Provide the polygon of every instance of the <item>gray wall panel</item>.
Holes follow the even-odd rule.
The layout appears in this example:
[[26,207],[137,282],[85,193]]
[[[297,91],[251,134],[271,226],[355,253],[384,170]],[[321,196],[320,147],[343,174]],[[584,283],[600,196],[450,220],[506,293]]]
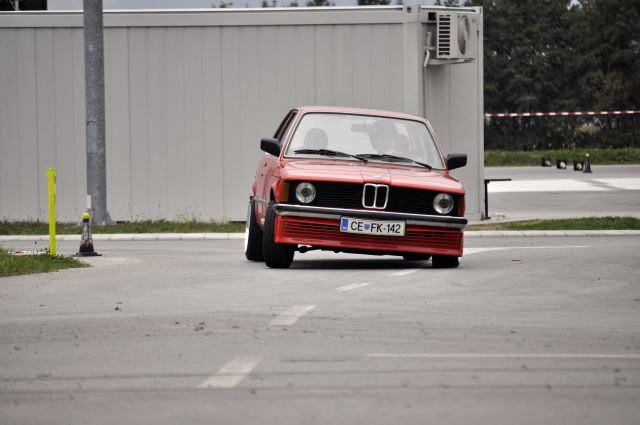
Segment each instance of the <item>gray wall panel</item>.
[[[204,28],[203,49],[203,81],[195,83],[204,89],[203,105],[204,117],[203,127],[204,135],[204,155],[201,159],[204,172],[205,190],[201,195],[205,200],[205,207],[203,211],[204,218],[220,220],[223,216],[223,169],[224,159],[222,142],[223,138],[222,65],[220,60],[222,41],[220,28]],[[235,190],[246,191],[244,187],[236,187]]]
[[389,49],[390,79],[387,83],[389,86],[391,97],[389,105],[389,109],[396,111],[402,111],[404,107],[403,78],[403,50],[398,46],[401,46],[403,41],[403,29],[401,25],[392,25],[390,28],[390,36],[388,48]]
[[372,77],[371,72],[374,61],[372,55],[373,47],[370,38],[371,26],[367,25],[355,25],[351,27],[352,32],[351,39],[352,52],[351,63],[351,79],[350,83],[353,88],[353,105],[361,107],[371,105]]
[[354,102],[352,78],[353,78],[353,61],[352,59],[353,55],[351,39],[352,39],[352,25],[345,25],[343,26],[335,26],[332,36],[333,40],[333,51],[334,55],[333,66],[333,82],[334,104],[348,106],[356,106]]
[[204,220],[203,212],[205,211],[204,198],[207,189],[205,177],[206,160],[204,147],[205,141],[204,123],[205,119],[204,108],[205,95],[202,88],[202,83],[205,77],[203,56],[201,53],[205,48],[203,40],[204,32],[203,28],[186,28],[184,32],[183,72],[184,84],[184,135],[181,146],[184,150],[185,167],[184,172],[184,191],[189,209],[187,219]]
[[131,203],[130,208],[132,219],[137,220],[149,218],[151,213],[150,190],[151,183],[149,153],[149,114],[147,90],[147,30],[143,28],[130,28],[128,32],[129,88],[129,102],[130,112],[129,129],[131,141],[131,184]]
[[78,205],[77,193],[82,193],[84,186],[80,184],[84,177],[77,172],[77,165],[74,154],[76,150],[74,128],[74,105],[73,88],[76,83],[74,78],[72,30],[64,28],[54,28],[53,33],[53,105],[55,111],[54,132],[51,136],[54,147],[53,165],[56,169],[56,208],[61,217],[74,217],[80,221],[82,212],[82,205]]
[[169,162],[168,157],[167,122],[168,118],[166,114],[167,102],[172,100],[167,98],[167,83],[166,79],[167,53],[165,42],[166,28],[148,28],[147,33],[146,45],[147,53],[146,84],[147,82],[148,140],[149,182],[149,200],[150,208],[148,212],[148,217],[154,219],[166,217],[168,219],[171,215],[167,207],[168,201],[167,191]]
[[236,141],[237,133],[242,124],[242,112],[240,102],[241,85],[240,52],[241,45],[240,40],[240,27],[227,27],[222,30],[221,38],[222,46],[220,59],[222,64],[222,127],[223,171],[223,217],[227,217],[234,212],[228,208],[235,199],[234,189],[239,182],[240,187],[244,187],[245,177],[242,173],[242,167],[228,165],[235,164],[242,156],[242,149]]
[[335,99],[334,92],[335,88],[334,79],[334,61],[335,63],[333,34],[335,30],[332,26],[314,26],[314,52],[315,74],[315,100],[318,105],[330,105],[335,104]]
[[2,171],[0,178],[0,203],[2,210],[1,216],[13,217],[21,213],[19,195],[15,194],[15,179],[10,176],[18,176],[20,164],[19,159],[19,149],[20,143],[17,124],[18,118],[18,102],[19,97],[18,88],[17,47],[15,31],[7,30],[0,30],[0,80],[4,82],[0,87],[0,139],[4,141],[0,146],[0,167]]
[[[244,219],[247,196],[260,153],[259,138],[271,136],[288,109],[305,104],[345,105],[394,110],[428,115],[446,151],[467,151],[471,166],[458,172],[468,189],[468,211],[477,217],[481,209],[482,147],[482,61],[464,65],[430,66],[426,72],[422,69],[424,32],[420,13],[392,6],[388,8],[332,11],[265,11],[245,13],[231,11],[155,13],[151,12],[105,13],[108,209],[114,220],[167,219],[229,220]],[[58,173],[58,210],[61,221],[77,221],[85,206],[86,177],[82,19],[79,13],[37,14],[12,20],[0,13],[0,124],[0,217],[22,219],[47,217],[46,167],[55,166]],[[452,113],[470,118],[452,120]]]
[[[37,138],[38,138],[36,125],[37,97],[35,81],[35,33],[33,29],[21,29],[16,32],[17,60],[17,84],[15,92],[18,96],[15,105],[18,113],[16,125],[18,129],[19,157],[15,165],[19,167],[17,176],[18,180],[16,187],[17,193],[13,196],[17,197],[19,216],[32,220],[37,218],[38,204],[37,189],[39,185],[43,183],[39,178]],[[4,114],[0,111],[0,120]],[[0,196],[0,203],[5,199]],[[8,183],[12,180],[7,178]]]
[[172,219],[186,218],[193,213],[186,189],[186,170],[188,166],[185,153],[186,148],[184,107],[185,103],[184,92],[185,65],[184,58],[184,28],[179,28],[165,28],[166,52],[165,66],[163,68],[165,76],[166,98],[165,104],[166,114],[166,125],[167,143],[166,147],[167,163],[166,173],[167,179],[167,186],[163,188],[166,193],[167,204],[165,213]]
[[115,219],[130,218],[131,186],[131,151],[129,118],[130,120],[129,95],[129,49],[128,30],[123,28],[109,30],[105,35],[105,78],[106,110],[107,183],[107,203],[110,207],[110,213]]

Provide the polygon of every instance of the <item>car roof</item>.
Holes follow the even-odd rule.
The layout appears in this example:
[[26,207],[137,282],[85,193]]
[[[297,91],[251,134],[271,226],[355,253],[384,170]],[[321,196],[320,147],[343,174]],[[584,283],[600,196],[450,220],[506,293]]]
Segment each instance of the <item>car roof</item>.
[[338,113],[343,114],[366,115],[413,120],[425,122],[425,118],[404,113],[372,109],[348,107],[326,106],[304,106],[296,108],[302,113]]

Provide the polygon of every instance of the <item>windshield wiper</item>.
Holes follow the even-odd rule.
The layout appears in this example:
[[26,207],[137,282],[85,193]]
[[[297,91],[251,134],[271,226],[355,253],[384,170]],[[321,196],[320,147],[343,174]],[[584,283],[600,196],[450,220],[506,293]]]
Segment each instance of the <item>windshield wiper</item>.
[[392,160],[388,162],[411,162],[429,169],[430,171],[433,167],[428,164],[417,161],[410,158],[395,155],[387,154],[360,154],[357,156],[375,159]]
[[332,150],[326,149],[299,149],[294,151],[294,153],[299,154],[314,154],[327,156],[331,157],[334,156],[345,157],[349,157],[357,159],[366,163],[368,160],[360,155],[354,155],[339,151]]

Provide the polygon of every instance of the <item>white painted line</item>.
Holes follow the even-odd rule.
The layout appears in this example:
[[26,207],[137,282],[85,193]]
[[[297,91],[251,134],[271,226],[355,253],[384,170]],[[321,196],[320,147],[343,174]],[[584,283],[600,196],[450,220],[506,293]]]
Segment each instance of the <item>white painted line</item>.
[[408,270],[404,270],[397,272],[391,273],[390,276],[403,276],[411,274],[416,272],[420,270],[421,269],[406,269]]
[[334,289],[338,292],[345,292],[364,287],[371,285],[370,281],[365,283],[356,283],[343,286]]
[[285,326],[292,325],[297,322],[298,319],[308,313],[317,306],[313,305],[297,305],[288,309],[276,317],[270,322],[269,326]]
[[546,250],[551,249],[569,249],[588,248],[588,246],[527,246],[525,247],[491,247],[469,248],[464,248],[463,255],[464,256],[487,252],[508,250],[521,249],[527,250],[528,249],[542,249]]
[[500,251],[510,249],[509,247],[487,247],[483,248],[464,248],[463,251],[463,256],[466,256],[480,253],[496,251]]
[[226,364],[213,376],[201,383],[198,388],[204,389],[211,388],[224,389],[233,388],[239,384],[257,365],[263,359],[260,357],[237,357]]
[[640,178],[609,178],[607,179],[593,179],[598,182],[606,184],[614,187],[618,189],[629,190],[640,190]]
[[490,359],[519,359],[523,358],[556,359],[621,359],[640,360],[640,354],[618,354],[614,353],[610,354],[602,353],[375,353],[371,354],[367,354],[366,357],[373,358],[396,358],[419,359],[424,358],[428,359],[432,358],[437,359],[447,358],[456,359],[485,358]]
[[555,192],[578,191],[608,191],[609,189],[594,185],[587,181],[568,179],[551,179],[547,180],[516,180],[508,182],[491,182],[488,186],[488,193],[523,192]]

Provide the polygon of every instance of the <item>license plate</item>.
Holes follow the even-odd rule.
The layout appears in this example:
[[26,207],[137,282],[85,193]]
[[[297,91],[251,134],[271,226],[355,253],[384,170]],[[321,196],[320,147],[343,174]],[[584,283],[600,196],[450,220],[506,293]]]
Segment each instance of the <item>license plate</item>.
[[405,236],[405,221],[388,221],[368,220],[356,218],[345,217],[341,217],[340,222],[340,232],[375,235],[392,236]]

